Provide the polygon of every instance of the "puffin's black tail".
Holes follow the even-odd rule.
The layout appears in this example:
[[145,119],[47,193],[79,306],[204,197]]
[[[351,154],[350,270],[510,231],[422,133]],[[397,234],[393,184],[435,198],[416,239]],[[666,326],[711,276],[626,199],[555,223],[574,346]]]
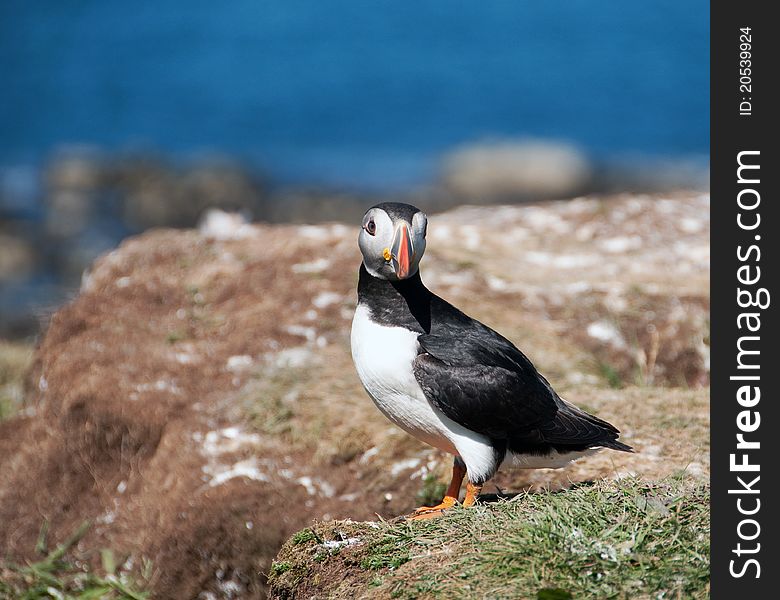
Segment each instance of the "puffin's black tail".
[[633,452],[633,448],[617,440],[620,434],[619,430],[608,422],[588,413],[558,397],[557,399],[558,411],[549,431],[542,431],[544,438],[554,444],[559,443],[589,447],[601,447],[628,452]]
[[616,450],[621,451],[633,453],[635,452],[632,447],[617,440],[612,440],[607,442],[600,444],[602,447]]
[[632,447],[617,440],[620,434],[618,429],[608,422],[596,417],[557,397],[558,410],[554,418],[543,424],[533,432],[509,441],[509,449],[527,450],[530,445],[540,449],[545,447],[554,449],[560,452],[573,451],[581,451],[591,448],[603,447],[626,452],[633,452]]

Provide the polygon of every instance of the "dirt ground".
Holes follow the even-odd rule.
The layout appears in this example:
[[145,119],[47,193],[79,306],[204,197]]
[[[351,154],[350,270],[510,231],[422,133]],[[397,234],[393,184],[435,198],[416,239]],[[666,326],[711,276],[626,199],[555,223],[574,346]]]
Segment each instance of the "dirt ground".
[[[113,548],[123,571],[136,572],[143,563],[151,564],[150,590],[159,598],[233,598],[262,596],[270,562],[287,536],[316,519],[388,517],[410,511],[449,468],[449,458],[416,442],[386,421],[367,398],[350,363],[349,338],[359,260],[356,225],[234,225],[185,231],[157,230],[132,239],[99,260],[84,278],[80,295],[53,316],[26,380],[24,407],[18,415],[0,423],[0,561],[31,559],[44,522],[51,545],[67,537],[86,519],[93,524],[73,552],[78,560],[97,565],[101,548]],[[499,490],[567,486],[569,482],[634,473],[651,480],[682,470],[702,479],[708,475],[709,354],[709,197],[694,192],[662,197],[628,195],[511,207],[464,208],[431,217],[422,275],[428,287],[517,342],[564,397],[616,424],[637,455],[604,452],[559,471],[501,473],[493,482]]]

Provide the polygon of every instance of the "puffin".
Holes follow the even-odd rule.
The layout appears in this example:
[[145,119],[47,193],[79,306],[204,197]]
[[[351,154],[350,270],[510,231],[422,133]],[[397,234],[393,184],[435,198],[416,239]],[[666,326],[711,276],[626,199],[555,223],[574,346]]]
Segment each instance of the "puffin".
[[419,440],[454,456],[451,480],[441,504],[417,508],[412,518],[428,518],[456,505],[464,478],[468,478],[463,507],[474,505],[486,481],[492,478],[502,465],[528,469],[560,467],[603,448],[632,453],[632,448],[618,440],[618,428],[562,399],[531,362],[511,341],[428,290],[421,279],[419,265],[425,251],[428,218],[420,209],[405,203],[383,202],[368,209],[363,218],[357,243],[362,254],[357,291],[358,299],[351,330],[351,352],[359,378],[374,404],[390,421]]

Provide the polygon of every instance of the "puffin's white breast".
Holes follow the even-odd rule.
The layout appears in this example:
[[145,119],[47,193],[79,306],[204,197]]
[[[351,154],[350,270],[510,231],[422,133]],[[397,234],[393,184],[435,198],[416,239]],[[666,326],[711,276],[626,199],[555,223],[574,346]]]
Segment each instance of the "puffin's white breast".
[[454,448],[449,439],[450,432],[439,414],[426,399],[413,373],[413,361],[417,354],[417,334],[402,327],[386,326],[373,321],[368,308],[358,304],[352,324],[351,339],[352,356],[359,376],[364,387],[376,405],[389,419],[412,435],[436,447],[452,452]]
[[[417,334],[402,327],[385,326],[372,320],[370,310],[364,306],[358,304],[353,321],[351,335],[352,356],[359,376],[364,387],[380,411],[390,420],[416,438],[444,451],[459,455],[466,463],[469,473],[476,478],[492,476],[495,471],[495,455],[489,439],[483,435],[469,430],[449,418],[429,403],[413,374],[413,362],[418,352]],[[556,460],[542,459],[543,467],[558,467]],[[526,462],[525,467],[536,467],[535,461]]]

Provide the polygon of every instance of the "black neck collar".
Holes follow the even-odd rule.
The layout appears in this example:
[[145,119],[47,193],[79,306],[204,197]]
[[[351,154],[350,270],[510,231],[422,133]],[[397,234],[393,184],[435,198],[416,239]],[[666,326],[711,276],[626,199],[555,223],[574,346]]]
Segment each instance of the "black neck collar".
[[422,283],[419,270],[410,278],[398,281],[393,281],[377,278],[368,273],[362,262],[359,273],[358,294],[358,302],[368,308],[374,321],[387,326],[399,326],[421,333],[430,333],[431,321],[431,299],[433,295]]

